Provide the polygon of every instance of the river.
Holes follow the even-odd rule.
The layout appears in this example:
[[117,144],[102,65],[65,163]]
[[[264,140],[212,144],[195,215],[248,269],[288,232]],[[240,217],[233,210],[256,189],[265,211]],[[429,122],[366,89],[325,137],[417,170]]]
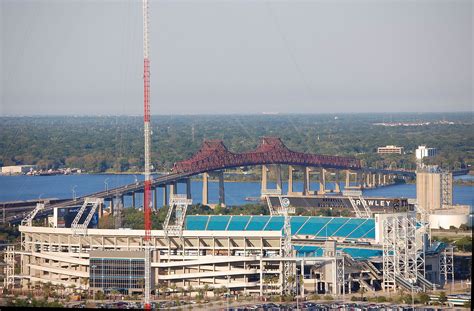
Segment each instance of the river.
[[[73,194],[73,187],[77,196],[82,196],[105,189],[106,186],[112,188],[132,183],[136,180],[143,180],[143,175],[117,174],[83,174],[77,175],[31,176],[0,176],[0,202],[28,200],[42,198],[71,198]],[[244,198],[260,196],[260,182],[226,182],[225,187],[226,205],[232,206],[250,203]],[[395,197],[416,198],[416,184],[399,184],[390,186],[367,190],[363,192],[365,196],[374,197]],[[453,200],[455,204],[463,204],[474,205],[474,185],[454,185]],[[198,181],[192,181],[192,196],[195,202],[201,202],[202,192],[202,183]],[[218,201],[218,182],[209,182],[209,197],[211,204]],[[295,181],[294,191],[302,191],[303,185],[301,181]],[[131,199],[126,196],[125,203],[126,207],[131,205]],[[179,184],[178,190],[184,193],[185,185]],[[318,189],[318,184],[311,184],[311,190]],[[141,204],[141,195],[137,195],[137,205]],[[161,202],[162,191],[160,187],[159,192],[159,202]],[[284,182],[283,189],[285,194],[288,185]],[[332,189],[334,184],[328,184],[327,188]],[[269,187],[274,187],[273,183],[269,183]]]

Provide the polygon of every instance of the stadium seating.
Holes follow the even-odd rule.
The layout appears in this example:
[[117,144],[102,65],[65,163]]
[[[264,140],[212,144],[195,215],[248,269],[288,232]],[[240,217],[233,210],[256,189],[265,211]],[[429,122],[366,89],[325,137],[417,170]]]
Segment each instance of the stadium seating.
[[[378,249],[371,249],[350,247],[340,248],[338,247],[337,249],[342,251],[356,260],[363,260],[374,257],[378,257],[382,256],[382,250]],[[298,245],[294,247],[297,257],[320,257],[324,255],[324,251],[323,247],[315,246],[298,246]]]
[[[364,238],[371,239],[375,239],[375,220],[371,218],[327,217],[298,216],[291,216],[291,230],[293,235],[301,235],[314,236],[319,238],[334,237],[338,237],[350,239],[359,239]],[[190,215],[186,217],[185,230],[199,230],[222,231],[226,230],[233,231],[282,231],[284,224],[284,216],[239,216],[222,215],[216,216]]]

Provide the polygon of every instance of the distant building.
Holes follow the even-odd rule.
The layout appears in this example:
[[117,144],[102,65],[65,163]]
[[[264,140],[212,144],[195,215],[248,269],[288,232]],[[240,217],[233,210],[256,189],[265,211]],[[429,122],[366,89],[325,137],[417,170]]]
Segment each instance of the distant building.
[[432,157],[437,155],[437,149],[435,148],[427,148],[426,146],[422,145],[423,146],[419,146],[416,150],[416,159],[420,160],[424,158],[425,157]]
[[377,153],[380,154],[402,154],[403,152],[403,147],[400,147],[392,145],[388,145],[384,147],[378,147],[377,149]]
[[1,173],[5,175],[24,174],[36,169],[36,166],[34,165],[18,165],[16,166],[5,166],[1,168]]
[[425,211],[428,215],[428,220],[432,229],[448,229],[451,227],[459,228],[462,224],[472,227],[473,219],[474,216],[472,207],[468,205],[453,205],[452,195],[453,189],[451,172],[442,172],[437,166],[425,166],[418,168],[416,175],[416,199],[419,211]]

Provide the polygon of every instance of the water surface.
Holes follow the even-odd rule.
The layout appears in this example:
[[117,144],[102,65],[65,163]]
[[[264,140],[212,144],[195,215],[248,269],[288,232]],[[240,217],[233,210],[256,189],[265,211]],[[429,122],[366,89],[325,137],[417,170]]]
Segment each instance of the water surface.
[[[117,174],[84,174],[78,175],[32,176],[0,176],[0,202],[9,201],[17,201],[42,198],[72,198],[74,189],[77,196],[83,196],[95,192],[103,190],[107,187],[112,188],[132,183],[136,180],[143,180],[143,175]],[[250,203],[244,199],[248,197],[260,197],[260,182],[225,182],[225,193],[227,205],[240,205]],[[374,197],[395,197],[416,198],[416,184],[400,184],[363,191],[364,195]],[[463,204],[474,205],[474,186],[462,185],[454,185],[453,200],[455,204]],[[201,202],[202,194],[202,182],[192,180],[192,196],[194,202]],[[209,198],[211,203],[218,203],[218,182],[209,182]],[[303,185],[302,181],[295,181],[294,186],[294,191],[302,191]],[[319,187],[319,183],[311,183],[311,189],[316,191]],[[136,201],[137,205],[141,205],[143,195],[139,194]],[[131,197],[126,197],[125,202],[126,207],[131,205]],[[178,191],[185,192],[185,184],[179,184]],[[158,194],[160,203],[162,199],[162,191],[159,187]],[[287,183],[283,183],[283,190],[286,194]],[[328,184],[327,189],[334,189],[334,184]],[[274,183],[269,183],[269,188],[274,187]]]

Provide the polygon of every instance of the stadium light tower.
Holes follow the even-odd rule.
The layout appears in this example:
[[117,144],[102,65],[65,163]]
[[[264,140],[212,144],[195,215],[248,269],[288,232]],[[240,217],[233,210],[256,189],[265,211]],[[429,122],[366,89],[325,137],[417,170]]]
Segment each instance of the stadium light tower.
[[142,0],[143,10],[143,49],[144,65],[143,69],[144,91],[144,154],[145,160],[144,179],[144,220],[145,234],[144,238],[145,244],[145,281],[144,306],[147,311],[151,309],[150,299],[151,283],[150,246],[151,234],[151,183],[150,160],[151,140],[150,117],[150,63],[148,49],[148,0]]

